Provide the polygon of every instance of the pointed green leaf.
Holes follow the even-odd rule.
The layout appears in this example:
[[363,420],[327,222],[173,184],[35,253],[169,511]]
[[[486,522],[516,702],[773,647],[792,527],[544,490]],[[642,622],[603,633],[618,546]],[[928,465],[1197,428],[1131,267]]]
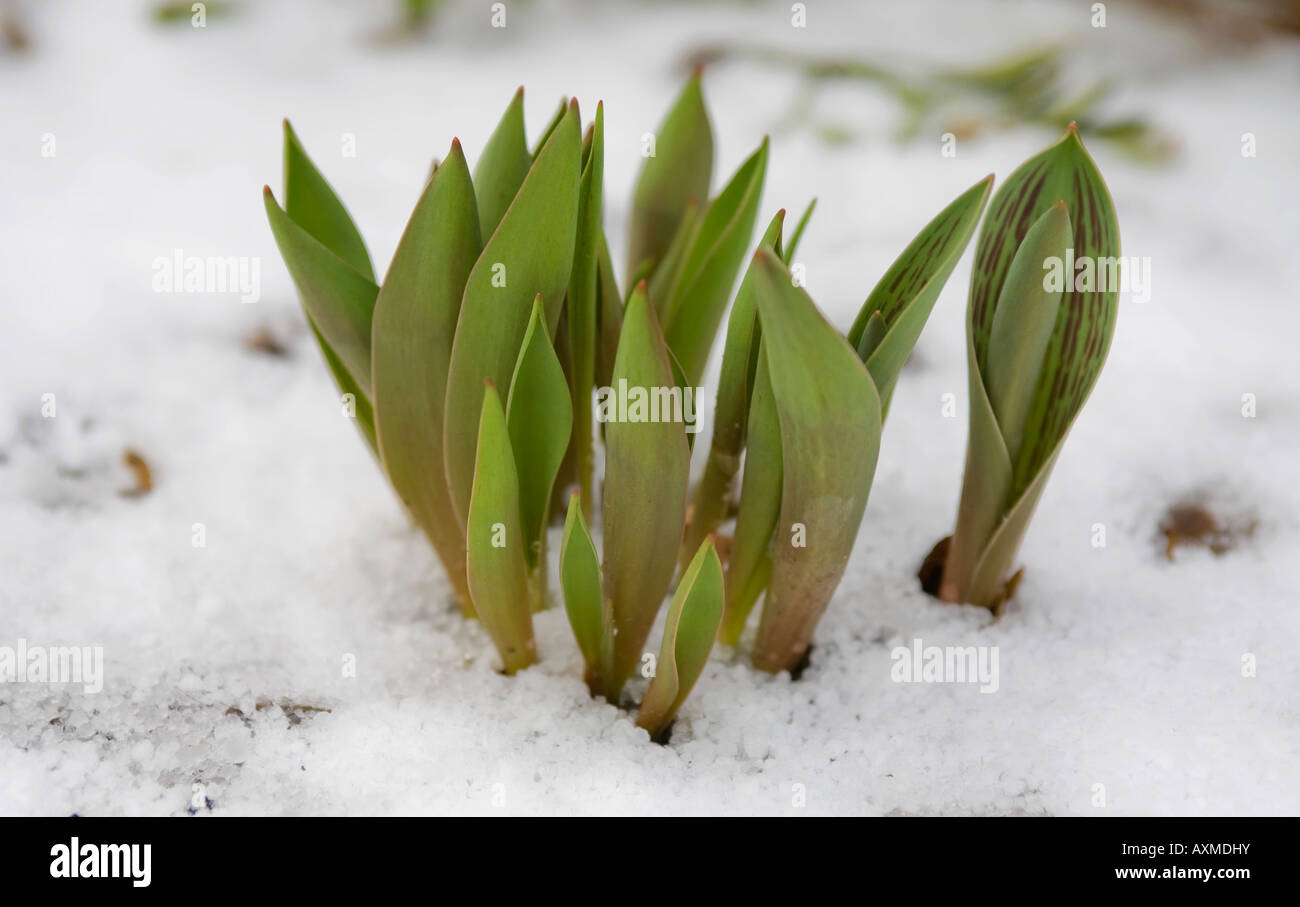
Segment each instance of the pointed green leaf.
[[313,326],[317,329],[336,358],[345,366],[350,377],[365,397],[370,398],[371,371],[370,356],[372,314],[378,289],[373,282],[341,259],[303,229],[280,208],[267,186],[263,193],[266,212],[278,246],[298,290],[302,304]]
[[778,246],[777,251],[779,255],[788,267],[791,263],[803,234],[809,222],[817,203],[817,199],[813,198],[800,218],[790,238],[788,246],[783,253]]
[[[757,360],[754,354],[758,339],[757,318],[751,277],[748,270],[738,290],[729,318],[724,345],[709,453],[704,472],[692,500],[690,521],[682,552],[683,565],[709,534],[714,532],[725,516],[744,443],[753,375],[752,367]],[[785,212],[783,208],[774,216],[760,242],[759,246],[779,250]]]
[[534,298],[540,293],[545,303],[548,329],[555,329],[573,259],[576,228],[581,134],[574,104],[539,155],[496,232],[489,239],[467,281],[451,355],[446,400],[445,443],[446,470],[457,520],[465,521],[480,411],[475,401],[484,379],[507,386],[531,315]]
[[700,202],[708,196],[713,164],[713,136],[703,97],[700,75],[698,71],[687,83],[654,138],[654,154],[645,159],[634,193],[629,233],[627,275],[635,275],[647,261],[652,269],[666,251],[691,200]]
[[423,192],[402,235],[377,300],[373,319],[372,352],[375,413],[381,458],[395,490],[435,548],[460,598],[467,599],[464,537],[452,511],[449,489],[442,469],[444,405],[448,365],[464,284],[480,250],[475,198],[469,172],[460,144],[453,140],[449,153]]
[[518,478],[504,410],[495,387],[488,381],[484,395],[477,448],[477,458],[467,524],[467,558],[468,586],[478,617],[495,644],[507,673],[514,673],[537,660],[529,603],[525,556],[526,539],[520,522]]
[[575,491],[570,497],[561,546],[559,570],[566,612],[585,663],[588,683],[592,683],[602,672],[602,641],[604,621],[599,559],[581,512],[579,494]]
[[515,93],[502,118],[486,144],[475,168],[473,178],[481,235],[490,238],[513,200],[528,171],[532,161],[527,145],[523,106],[523,90],[522,85]]
[[1044,262],[1052,258],[1063,262],[1071,239],[1070,220],[1063,201],[1048,209],[1030,229],[1013,259],[994,314],[989,343],[989,361],[985,376],[988,394],[1012,463],[1016,461],[1021,445],[1025,421],[1058,313],[1062,289],[1047,289],[1044,285]]
[[639,285],[628,301],[611,384],[617,389],[627,387],[628,421],[609,420],[606,426],[606,475],[602,505],[604,533],[604,597],[610,604],[615,633],[613,663],[603,689],[610,701],[617,701],[618,693],[639,662],[644,644],[672,578],[683,528],[689,468],[689,449],[683,424],[675,421],[634,421],[633,396],[639,388],[643,397],[675,385],[670,360],[652,307],[647,302],[644,284]]
[[705,540],[692,560],[672,598],[666,618],[664,635],[654,674],[638,712],[637,725],[647,730],[653,739],[657,739],[670,724],[704,669],[718,631],[723,609],[723,577],[721,565],[711,540]]
[[570,98],[562,97],[553,116],[548,122],[531,154],[531,158],[535,160],[560,124],[564,119],[571,104]]
[[519,475],[521,520],[527,541],[526,554],[530,568],[538,563],[553,484],[568,445],[572,422],[571,399],[561,364],[550,344],[539,294],[520,350],[508,397],[507,417],[511,442]]
[[768,142],[765,138],[762,145],[741,167],[726,188],[710,205],[693,237],[690,250],[674,282],[665,305],[665,333],[670,347],[679,358],[691,383],[698,384],[754,229],[766,169]]
[[283,122],[284,134],[285,211],[296,224],[372,283],[375,279],[374,271],[362,237],[343,204],[307,155],[287,119]]
[[973,234],[991,190],[993,178],[991,174],[962,194],[927,225],[890,267],[865,302],[848,336],[850,344],[859,349],[872,316],[878,313],[887,333],[870,347],[870,358],[864,360],[886,408],[899,373],[911,352],[942,289]]
[[822,316],[802,289],[793,285],[789,271],[769,249],[758,250],[755,291],[763,333],[764,354],[780,424],[783,469],[780,518],[772,544],[772,572],[753,656],[756,666],[773,672],[794,667],[808,648],[814,628],[845,570],[867,501],[878,452],[881,424],[880,402],[873,383],[853,348]]
[[592,498],[594,463],[592,392],[595,387],[599,315],[599,261],[603,239],[603,104],[598,104],[580,184],[577,235],[577,240],[566,305],[571,374],[573,421],[572,455],[583,502]]

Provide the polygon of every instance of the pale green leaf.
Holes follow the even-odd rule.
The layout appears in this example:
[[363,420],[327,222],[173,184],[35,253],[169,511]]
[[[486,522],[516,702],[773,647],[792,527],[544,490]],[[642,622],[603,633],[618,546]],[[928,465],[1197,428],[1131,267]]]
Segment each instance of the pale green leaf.
[[[714,532],[725,516],[744,444],[759,332],[751,278],[748,270],[739,287],[730,314],[724,344],[709,452],[702,477],[693,497],[688,529],[682,550],[683,566],[707,536]],[[759,245],[779,252],[785,212],[783,208],[773,217]]]
[[593,438],[592,392],[595,386],[599,317],[599,263],[602,241],[604,144],[603,105],[598,103],[579,189],[577,239],[566,304],[573,417],[572,453],[577,480],[584,502],[592,497],[595,454]]
[[377,300],[373,317],[372,356],[375,414],[381,459],[396,491],[415,520],[429,538],[462,600],[467,600],[464,537],[452,511],[445,471],[437,467],[443,460],[444,403],[448,365],[464,284],[481,248],[472,182],[460,144],[454,140],[447,156],[423,192],[402,235]]
[[772,543],[772,571],[753,655],[755,666],[772,672],[795,667],[807,650],[815,627],[847,565],[867,501],[879,447],[882,408],[874,385],[854,349],[822,316],[802,289],[794,285],[787,267],[768,249],[757,251],[755,291],[763,333],[763,349],[780,426],[782,453],[781,513]]
[[477,456],[467,523],[467,559],[468,585],[476,613],[495,644],[507,673],[514,673],[537,660],[529,603],[525,555],[526,543],[519,516],[519,484],[504,411],[496,389],[489,380],[486,385],[479,428]]
[[783,480],[783,453],[780,422],[772,389],[764,341],[760,341],[747,422],[745,462],[733,542],[728,560],[726,584],[726,605],[720,640],[732,646],[737,643],[750,613],[769,580],[772,566],[771,546],[780,515]]
[[636,414],[631,397],[639,388],[647,397],[657,389],[674,388],[672,368],[659,326],[641,283],[628,300],[611,385],[628,388],[628,421],[608,420],[606,426],[606,475],[602,502],[604,550],[604,597],[610,603],[615,635],[613,662],[603,690],[612,701],[617,701],[619,690],[638,664],[644,643],[671,581],[682,536],[689,471],[689,449],[683,424],[675,421],[630,421]]
[[669,345],[681,362],[691,383],[698,384],[753,232],[764,181],[769,143],[765,138],[760,147],[740,168],[719,196],[711,202],[692,238],[689,251],[675,278],[664,306],[665,335]]
[[576,231],[581,136],[577,108],[574,104],[538,156],[510,208],[482,252],[467,281],[451,355],[446,398],[445,443],[446,470],[457,520],[463,522],[468,509],[468,493],[472,476],[479,415],[477,396],[485,378],[507,387],[538,293],[544,298],[549,331],[555,328],[571,269]]
[[268,187],[264,189],[264,206],[277,244],[298,290],[302,304],[312,324],[365,397],[371,398],[371,320],[378,289],[372,281],[345,262],[303,229],[282,210]]
[[594,687],[602,673],[602,650],[604,631],[604,606],[602,598],[600,567],[597,553],[582,515],[578,491],[570,496],[560,551],[560,579],[567,615],[586,666],[587,682]]
[[536,565],[543,554],[545,526],[553,485],[569,442],[572,420],[571,401],[562,366],[549,342],[540,295],[535,301],[533,314],[524,337],[508,394],[507,417],[510,437],[519,476],[520,513],[527,546],[525,550],[530,569]]
[[713,164],[713,136],[703,97],[700,75],[698,71],[687,83],[664,121],[653,136],[654,155],[646,157],[634,192],[628,242],[627,275],[635,279],[635,275],[647,266],[652,270],[666,251],[690,202],[702,203],[708,196]]

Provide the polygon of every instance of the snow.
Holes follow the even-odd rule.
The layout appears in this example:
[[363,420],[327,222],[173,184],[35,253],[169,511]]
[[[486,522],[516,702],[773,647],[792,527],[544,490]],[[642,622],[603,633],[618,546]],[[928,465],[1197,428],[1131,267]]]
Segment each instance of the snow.
[[[1263,814],[1300,812],[1300,606],[1295,589],[1300,401],[1297,221],[1295,46],[1267,46],[1248,56],[1213,56],[1190,35],[1113,3],[1107,29],[1091,29],[1086,4],[932,0],[888,6],[810,1],[807,30],[791,29],[789,4],[510,3],[507,29],[491,29],[484,4],[454,3],[429,39],[389,47],[372,38],[396,5],[300,2],[252,3],[203,29],[154,27],[141,3],[29,3],[32,52],[0,57],[5,273],[0,293],[0,644],[102,646],[105,689],[32,683],[0,685],[0,814],[803,814]],[[1005,616],[935,603],[917,588],[916,566],[953,522],[966,435],[963,316],[970,252],[951,279],[895,395],[870,503],[851,567],[818,630],[812,664],[798,681],[756,673],[741,653],[718,649],[664,747],[651,744],[628,713],[588,697],[562,607],[536,617],[541,664],[511,679],[499,674],[487,634],[455,613],[445,580],[341,411],[265,222],[258,190],[280,185],[280,117],[287,116],[357,219],[382,273],[431,161],[457,134],[473,156],[520,82],[534,135],[563,93],[606,103],[608,232],[620,251],[641,134],[653,129],[675,94],[686,49],[716,40],[740,40],[955,64],[980,61],[1042,39],[1067,39],[1092,72],[1110,72],[1124,89],[1116,111],[1144,110],[1181,140],[1181,156],[1167,168],[1144,167],[1090,142],[1117,201],[1125,254],[1151,257],[1151,301],[1124,300],[1108,366],[1063,452],[1021,553],[1026,578]],[[932,214],[990,170],[1004,176],[1056,136],[1029,126],[967,142],[943,159],[937,136],[900,146],[887,139],[899,112],[872,90],[839,85],[821,95],[815,116],[846,121],[862,141],[828,148],[806,130],[775,132],[763,213],[821,198],[801,252],[811,294],[842,328],[888,264]],[[718,178],[734,169],[796,95],[790,74],[739,63],[711,70],[705,83],[718,138]],[[188,255],[261,257],[261,301],[242,305],[237,294],[153,293],[153,261],[180,249]],[[1224,517],[1257,520],[1255,535],[1224,556],[1185,547],[1167,561],[1157,525],[1169,505],[1203,489]],[[999,686],[891,682],[892,648],[924,645],[999,647]],[[121,452],[131,447],[151,464],[154,490],[136,498]],[[247,350],[243,339],[263,325],[290,348],[283,359]],[[1241,133],[1257,135],[1258,158],[1241,157]],[[356,158],[340,154],[345,133],[355,135]],[[941,415],[945,393],[956,395],[956,417]]]

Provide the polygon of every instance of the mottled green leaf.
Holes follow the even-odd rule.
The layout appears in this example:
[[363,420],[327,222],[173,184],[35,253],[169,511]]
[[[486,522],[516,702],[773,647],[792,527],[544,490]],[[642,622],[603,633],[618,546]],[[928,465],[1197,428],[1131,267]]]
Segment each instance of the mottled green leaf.
[[815,626],[845,570],[867,501],[878,452],[881,424],[880,399],[858,354],[822,316],[802,289],[793,285],[789,271],[769,249],[758,250],[755,291],[763,333],[763,346],[780,427],[783,463],[780,519],[772,543],[772,572],[753,655],[755,665],[770,672],[793,668],[806,652]]
[[509,382],[537,294],[543,295],[549,330],[556,326],[573,259],[576,228],[581,138],[577,105],[573,105],[537,158],[503,220],[484,248],[467,281],[451,355],[446,402],[445,443],[446,470],[457,520],[465,521],[479,415],[475,400],[485,378],[505,387]]
[[514,95],[501,120],[490,137],[475,167],[473,178],[481,233],[485,238],[492,235],[513,200],[531,165],[532,159],[527,146],[523,105],[523,86]]
[[766,169],[768,142],[765,138],[758,150],[742,165],[726,188],[710,204],[693,236],[689,252],[673,283],[664,307],[665,335],[669,345],[681,362],[691,384],[699,383],[740,266],[746,254],[756,219]]
[[[1115,212],[1104,182],[1072,126],[1061,140],[1020,167],[994,197],[977,245],[967,324],[972,427],[957,523],[940,586],[940,598],[993,607],[1000,597],[1028,523],[1070,427],[1096,381],[1113,333],[1117,304],[1119,240]],[[1068,215],[1067,243],[1075,260],[1094,265],[1093,279],[1113,264],[1103,289],[1065,270],[1065,284],[1045,349],[1041,346],[1045,319],[1033,319],[1044,296],[1045,269],[1035,284],[1030,275],[1057,245],[1064,215]],[[1060,200],[1066,204],[1060,216],[1043,218]],[[1008,448],[1023,417],[1017,452]],[[1031,393],[1026,413],[1022,397]],[[995,386],[1000,399],[989,400]],[[1029,374],[1034,385],[1023,386]]]
[[597,553],[583,517],[578,494],[576,490],[570,497],[560,551],[559,573],[566,611],[577,642],[584,659],[588,685],[595,685],[602,673],[602,650],[604,635],[604,605],[602,597],[600,567]]
[[498,393],[490,381],[486,385],[479,428],[476,463],[467,523],[468,585],[477,615],[495,644],[507,673],[513,673],[536,661],[536,649],[529,605],[525,553],[526,540],[520,520],[519,483],[505,415]]
[[452,511],[445,471],[437,467],[443,460],[444,403],[448,365],[464,284],[481,248],[472,182],[460,144],[453,140],[449,153],[423,192],[402,235],[377,300],[373,317],[372,350],[374,400],[380,455],[395,490],[432,543],[460,598],[467,603],[464,537]]
[[703,97],[700,75],[698,71],[687,83],[654,138],[654,154],[645,159],[634,193],[628,244],[627,275],[634,275],[648,263],[652,269],[667,249],[690,202],[700,203],[708,197],[713,164],[713,136]]
[[306,154],[287,119],[284,124],[285,211],[295,223],[373,284],[375,274],[362,237],[341,201]]
[[[942,289],[973,234],[991,190],[993,178],[991,174],[962,194],[924,228],[885,273],[864,304],[848,336],[849,343],[856,349],[869,348],[871,352],[866,364],[886,409],[898,376],[917,340]],[[884,323],[885,335],[873,343],[862,344],[869,322],[876,313]]]
[[530,568],[536,565],[544,552],[544,535],[552,488],[569,441],[572,422],[571,400],[562,367],[550,343],[539,294],[519,354],[508,397],[507,414],[511,443],[519,476],[521,521],[527,542],[526,553]]
[[1012,261],[993,319],[985,380],[988,394],[1011,460],[1015,463],[1021,446],[1024,424],[1058,314],[1062,289],[1047,289],[1044,285],[1044,262],[1051,258],[1063,261],[1071,239],[1070,219],[1062,201],[1046,211],[1030,229]]
[[[1075,261],[1091,260],[1106,270],[1117,263],[1120,252],[1119,232],[1113,204],[1100,173],[1082,144],[1077,129],[1071,126],[1059,141],[1018,168],[993,197],[978,240],[969,301],[969,317],[975,352],[981,373],[986,374],[994,314],[1012,259],[1032,224],[1057,201],[1065,201],[1072,228]],[[1060,310],[1040,373],[1037,391],[1025,423],[1021,455],[1014,466],[1013,495],[1025,489],[1068,430],[1096,380],[1106,356],[1114,329],[1119,287],[1113,283],[1105,291],[1076,289],[1072,281],[1061,299]]]
[[721,621],[724,595],[722,568],[711,539],[706,539],[687,568],[671,600],[666,618],[663,639],[654,674],[642,702],[637,718],[637,725],[647,730],[653,739],[658,739],[672,721],[704,669]]
[[647,302],[644,284],[639,285],[628,301],[611,384],[616,388],[628,388],[628,421],[606,420],[606,474],[602,504],[604,549],[604,597],[610,604],[615,636],[612,668],[602,689],[611,701],[617,701],[619,691],[638,663],[647,636],[672,579],[683,528],[689,468],[689,449],[683,424],[675,421],[633,421],[631,394],[638,388],[648,395],[655,389],[674,388],[672,368],[653,308]]

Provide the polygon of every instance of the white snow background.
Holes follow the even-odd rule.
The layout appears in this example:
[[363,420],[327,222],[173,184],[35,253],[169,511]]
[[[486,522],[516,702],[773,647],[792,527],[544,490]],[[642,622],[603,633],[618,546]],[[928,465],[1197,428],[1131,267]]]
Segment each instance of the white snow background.
[[[486,3],[452,3],[427,39],[392,47],[372,40],[397,3],[261,2],[202,28],[155,26],[141,2],[28,3],[32,49],[0,60],[0,644],[103,646],[104,690],[33,683],[0,685],[0,814],[801,814],[1264,814],[1300,812],[1300,533],[1297,458],[1300,454],[1297,55],[1294,42],[1234,58],[1209,54],[1197,38],[1115,1],[1105,29],[1092,29],[1086,2],[808,3],[808,28],[791,29],[789,3],[509,3],[506,29],[491,29]],[[964,310],[971,250],[951,277],[894,398],[866,518],[847,574],[818,629],[811,665],[798,681],[753,671],[744,651],[716,650],[665,747],[651,744],[629,713],[589,698],[562,607],[536,617],[541,664],[507,679],[484,631],[456,614],[435,556],[409,523],[339,404],[265,220],[259,190],[281,188],[281,118],[287,116],[356,219],[382,275],[432,160],[458,135],[473,161],[517,85],[525,84],[529,133],[536,136],[563,94],[606,105],[607,228],[619,267],[642,133],[654,130],[679,89],[686,50],[719,39],[959,65],[985,61],[1040,40],[1065,40],[1086,72],[1112,74],[1121,88],[1113,112],[1139,111],[1180,139],[1181,155],[1167,167],[1142,166],[1090,140],[1119,210],[1124,253],[1152,259],[1152,299],[1123,298],[1110,359],[1061,456],[1021,552],[1026,578],[1004,617],[935,602],[917,588],[916,566],[953,523],[966,441]],[[852,126],[861,141],[827,146],[807,129],[776,133],[760,219],[821,199],[799,254],[813,298],[842,329],[890,262],[943,205],[992,170],[1001,178],[1058,136],[1029,126],[961,142],[955,158],[941,157],[938,134],[901,146],[889,138],[900,111],[875,89],[841,84],[822,93],[815,116]],[[717,138],[716,185],[737,166],[797,94],[797,79],[787,71],[731,63],[709,70],[705,84]],[[260,257],[263,298],[152,292],[153,261],[180,248],[187,255]],[[891,682],[892,647],[924,644],[998,646],[1000,688]],[[1205,490],[1223,515],[1257,518],[1255,536],[1224,556],[1189,548],[1166,560],[1157,524],[1170,503]],[[153,493],[129,499],[123,448],[138,450],[154,468]],[[265,325],[290,347],[287,359],[248,351],[243,339]],[[1257,135],[1258,157],[1241,156],[1242,133]],[[42,394],[55,394],[57,417],[41,417]],[[1257,395],[1257,417],[1242,417],[1245,393]],[[355,135],[356,157],[340,154],[343,134]],[[1093,547],[1093,524],[1105,524],[1107,546]],[[193,524],[205,526],[206,548],[191,545]],[[946,393],[957,397],[955,419],[940,411]]]

